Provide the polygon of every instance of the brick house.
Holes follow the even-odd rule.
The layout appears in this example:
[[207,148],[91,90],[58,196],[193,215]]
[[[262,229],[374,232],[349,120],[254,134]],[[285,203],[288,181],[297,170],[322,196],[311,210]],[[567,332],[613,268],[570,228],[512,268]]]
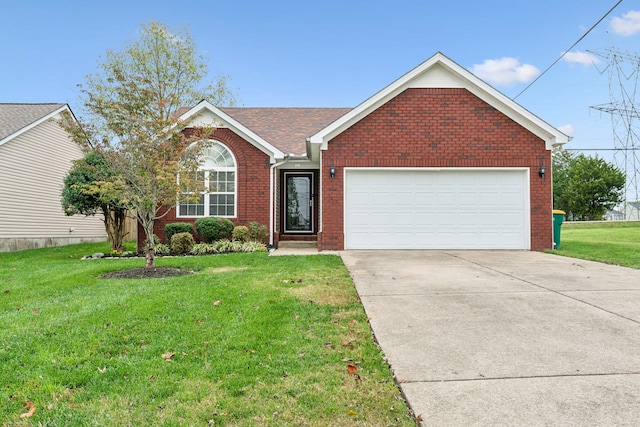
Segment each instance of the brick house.
[[256,221],[268,226],[272,245],[289,240],[315,241],[320,250],[367,249],[505,249],[540,250],[552,248],[552,205],[551,148],[568,142],[569,137],[531,113],[442,54],[438,53],[353,109],[328,108],[218,108],[204,101],[180,116],[194,128],[202,124],[215,125],[214,144],[205,154],[202,169],[211,189],[198,202],[179,206],[156,224],[156,232],[162,239],[164,224],[171,222],[194,222],[199,216],[228,216],[237,226]]

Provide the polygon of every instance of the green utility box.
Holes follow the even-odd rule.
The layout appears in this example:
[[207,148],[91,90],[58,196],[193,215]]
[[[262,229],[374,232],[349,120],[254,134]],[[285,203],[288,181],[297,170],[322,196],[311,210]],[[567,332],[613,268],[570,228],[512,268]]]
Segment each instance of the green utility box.
[[553,225],[554,249],[558,249],[560,247],[561,239],[561,226],[563,222],[566,213],[561,210],[553,210]]

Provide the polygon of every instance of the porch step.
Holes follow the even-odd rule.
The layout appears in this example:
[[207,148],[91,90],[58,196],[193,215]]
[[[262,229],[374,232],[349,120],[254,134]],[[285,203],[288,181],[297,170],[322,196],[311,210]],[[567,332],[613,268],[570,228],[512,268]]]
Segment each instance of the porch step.
[[279,241],[278,248],[283,248],[292,249],[299,248],[297,249],[317,248],[317,241],[302,241],[287,240],[283,241]]

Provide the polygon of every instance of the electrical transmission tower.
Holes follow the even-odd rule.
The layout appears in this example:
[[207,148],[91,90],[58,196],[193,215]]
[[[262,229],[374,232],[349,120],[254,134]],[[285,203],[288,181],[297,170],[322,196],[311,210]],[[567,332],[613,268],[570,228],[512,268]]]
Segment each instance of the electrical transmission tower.
[[640,149],[640,107],[635,100],[638,89],[638,85],[640,77],[640,57],[636,54],[610,48],[602,52],[590,52],[607,60],[607,66],[600,73],[608,72],[609,80],[610,103],[598,105],[589,108],[610,114],[613,129],[614,151],[614,159],[616,166],[626,174],[625,196],[627,201],[640,201],[639,191]]

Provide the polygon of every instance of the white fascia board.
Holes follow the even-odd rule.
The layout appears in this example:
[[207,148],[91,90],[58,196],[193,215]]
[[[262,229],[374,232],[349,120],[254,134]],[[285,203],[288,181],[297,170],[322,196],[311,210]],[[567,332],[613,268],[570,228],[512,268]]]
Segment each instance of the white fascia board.
[[50,113],[37,120],[13,133],[0,140],[0,146],[22,134],[30,130],[44,122],[60,114],[66,110],[77,123],[75,116],[68,105],[69,104],[64,104],[64,105]]
[[[561,145],[569,141],[569,137],[524,108],[479,78],[444,55],[439,52],[380,91],[328,126],[309,138],[310,145],[319,144],[322,150],[327,150],[327,142],[406,89],[414,87],[461,87],[465,88],[545,141],[546,146],[549,150],[556,146]],[[427,71],[436,69],[436,65],[442,66],[451,76],[445,76],[441,73],[435,79],[426,76]],[[424,81],[420,78],[425,75]]]
[[275,163],[277,159],[283,159],[286,154],[279,150],[249,129],[207,101],[201,101],[199,104],[179,117],[179,121],[186,123],[190,122],[194,124],[198,123],[197,116],[205,111],[209,111],[214,117],[214,121],[209,121],[203,120],[202,124],[221,128],[225,127],[237,134],[270,157],[271,163]]
[[545,141],[546,149],[550,150],[554,147],[567,143],[571,138],[522,106],[467,70],[444,56],[441,64],[447,67],[451,72],[459,75],[465,83],[464,87],[478,97]]

